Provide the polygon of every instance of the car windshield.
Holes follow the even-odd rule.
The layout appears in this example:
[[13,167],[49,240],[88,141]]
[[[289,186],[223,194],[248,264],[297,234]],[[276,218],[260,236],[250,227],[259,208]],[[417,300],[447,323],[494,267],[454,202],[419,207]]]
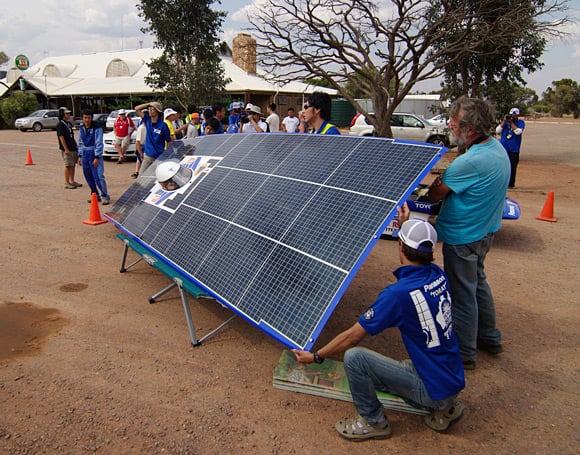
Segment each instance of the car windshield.
[[45,111],[38,110],[40,111],[36,111],[30,114],[29,117],[41,117]]

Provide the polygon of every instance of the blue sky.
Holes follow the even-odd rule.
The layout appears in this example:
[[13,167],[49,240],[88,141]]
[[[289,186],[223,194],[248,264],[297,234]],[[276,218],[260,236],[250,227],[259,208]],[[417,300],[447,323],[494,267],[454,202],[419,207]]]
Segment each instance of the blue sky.
[[[143,35],[139,30],[143,25],[137,13],[136,2],[120,2],[116,0],[75,0],[72,4],[58,0],[28,0],[24,9],[16,8],[13,0],[0,0],[0,50],[5,52],[12,60],[18,53],[28,56],[32,64],[48,56],[96,52],[152,46],[152,37]],[[568,77],[580,82],[580,0],[570,0],[568,4],[571,9],[570,15],[575,16],[578,22],[567,29],[573,36],[566,41],[550,42],[542,60],[546,64],[541,71],[525,76],[529,87],[535,90],[540,95],[553,81]],[[224,0],[215,8],[229,12],[224,26],[223,38],[231,44],[233,37],[247,26],[246,11],[257,8],[260,0]],[[418,88],[425,91],[438,88],[438,82],[432,82]]]

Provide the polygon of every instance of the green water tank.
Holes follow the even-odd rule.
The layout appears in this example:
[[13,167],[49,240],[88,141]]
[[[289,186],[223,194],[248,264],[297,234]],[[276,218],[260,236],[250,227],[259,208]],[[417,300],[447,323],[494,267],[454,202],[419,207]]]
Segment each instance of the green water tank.
[[352,119],[355,115],[356,111],[352,105],[348,101],[344,99],[332,99],[331,118],[331,123],[338,127],[349,127]]

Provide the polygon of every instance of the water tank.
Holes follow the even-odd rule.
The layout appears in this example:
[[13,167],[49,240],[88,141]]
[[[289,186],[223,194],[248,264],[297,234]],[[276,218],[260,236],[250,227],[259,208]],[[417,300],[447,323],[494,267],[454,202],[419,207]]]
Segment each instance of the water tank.
[[331,116],[331,123],[338,127],[349,127],[352,119],[355,115],[356,111],[352,105],[348,101],[344,99],[332,99]]

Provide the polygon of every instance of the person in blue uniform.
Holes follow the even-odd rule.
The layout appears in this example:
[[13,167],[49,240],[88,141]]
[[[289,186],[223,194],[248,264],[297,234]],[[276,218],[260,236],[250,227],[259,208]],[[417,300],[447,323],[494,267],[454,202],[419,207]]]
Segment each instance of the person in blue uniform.
[[316,134],[339,135],[340,131],[333,125],[329,123],[331,116],[331,100],[328,94],[321,92],[314,92],[309,97],[306,104],[302,107],[304,108],[303,113],[305,120],[308,124],[310,134],[311,133]]
[[143,174],[146,170],[164,151],[172,142],[170,131],[162,116],[164,110],[160,102],[151,102],[145,103],[135,107],[136,112],[141,118],[145,126],[146,132],[146,139],[144,147],[144,155],[139,174]]
[[[78,152],[85,179],[92,193],[96,193],[100,202],[101,200],[104,206],[110,204],[110,197],[107,191],[107,185],[104,173],[103,150],[103,132],[101,128],[93,124],[93,113],[89,110],[83,110],[82,115],[82,123],[79,130],[79,143]],[[90,198],[87,202],[91,202]]]
[[496,134],[500,134],[500,141],[507,153],[510,163],[511,172],[508,184],[508,188],[514,188],[517,170],[517,167],[519,163],[520,152],[525,125],[525,121],[519,118],[520,112],[518,108],[515,107],[510,110],[508,115],[506,115],[501,123],[496,127]]
[[[437,232],[427,221],[412,219],[402,224],[399,235],[399,258],[402,266],[394,272],[397,282],[384,289],[373,304],[353,326],[338,335],[326,345],[314,352],[292,350],[300,363],[322,363],[325,357],[330,357],[345,351],[344,364],[355,407],[359,415],[353,418],[337,421],[335,428],[341,436],[349,440],[384,439],[391,436],[391,426],[377,397],[376,389],[403,397],[408,403],[431,411],[424,419],[425,424],[435,431],[444,432],[453,424],[460,420],[465,407],[455,399],[465,386],[464,371],[457,341],[452,329],[451,300],[449,288],[445,274],[433,261],[433,250],[437,242]],[[399,329],[410,360],[397,361],[363,347],[356,347],[368,333],[373,336],[392,326]],[[409,214],[405,204],[402,210]]]

